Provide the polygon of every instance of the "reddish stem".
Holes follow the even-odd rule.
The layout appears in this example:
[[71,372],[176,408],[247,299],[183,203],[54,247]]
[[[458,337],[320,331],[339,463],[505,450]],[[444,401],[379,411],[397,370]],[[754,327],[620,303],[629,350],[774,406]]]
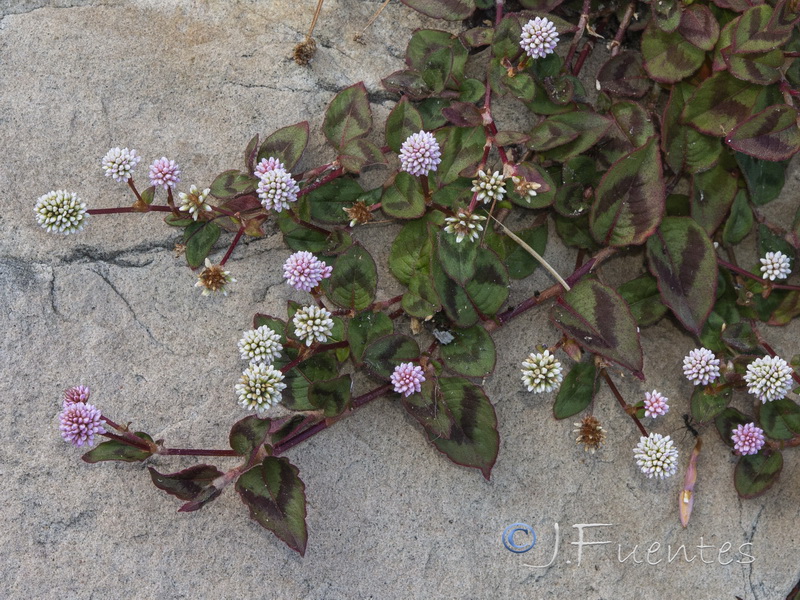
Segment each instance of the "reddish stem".
[[780,289],[796,291],[800,291],[800,286],[787,285],[781,284],[776,284],[768,280],[762,278],[736,265],[717,257],[718,264],[730,270],[745,276],[773,289]]
[[340,167],[324,177],[318,181],[317,181],[306,186],[299,191],[297,195],[298,198],[331,181],[339,177],[344,173],[344,169]]
[[639,429],[643,436],[647,437],[648,433],[640,421],[636,416],[632,410],[632,407],[626,403],[624,399],[605,368],[601,370],[601,375],[605,380],[612,392],[623,409],[631,418]]
[[161,448],[157,453],[161,455],[171,455],[194,456],[206,456],[229,457],[236,457],[241,456],[238,452],[231,450],[196,449]]
[[172,210],[169,206],[153,205],[145,205],[147,209],[141,208],[143,209],[132,207],[108,208],[92,209],[88,209],[86,213],[95,215],[104,214],[138,213],[147,212],[172,212]]
[[241,225],[226,253],[222,259],[219,264],[220,267],[224,266],[231,255],[233,251],[238,244],[245,230],[245,226]]

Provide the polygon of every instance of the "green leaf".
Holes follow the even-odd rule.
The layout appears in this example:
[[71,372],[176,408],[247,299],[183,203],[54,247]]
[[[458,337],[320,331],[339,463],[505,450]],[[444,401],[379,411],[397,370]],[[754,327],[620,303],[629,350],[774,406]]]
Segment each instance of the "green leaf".
[[558,161],[564,161],[587,150],[598,142],[606,133],[613,123],[609,118],[590,111],[574,111],[565,114],[555,115],[549,117],[533,128],[530,134],[531,138],[529,145],[530,149],[538,152],[547,151],[547,158]]
[[442,153],[441,162],[434,174],[437,187],[442,187],[454,181],[459,177],[461,172],[469,167],[476,167],[483,155],[483,150],[486,140],[485,132],[483,127],[464,128],[456,127],[447,127],[439,130],[435,134]]
[[687,83],[682,82],[672,86],[670,98],[664,113],[662,131],[662,149],[667,163],[673,171],[677,173],[686,170],[692,173],[708,170],[718,162],[722,149],[722,144],[720,138],[706,135],[688,126],[682,124],[680,119],[688,101],[696,89]]
[[219,226],[212,222],[196,222],[185,229],[183,238],[185,246],[185,255],[189,266],[193,268],[197,268],[203,265],[205,260],[212,248],[214,244],[219,238],[221,232]]
[[721,411],[715,418],[715,426],[723,442],[732,448],[734,444],[731,437],[733,432],[740,425],[745,425],[753,420],[746,416],[736,409],[729,407]]
[[[509,237],[504,235],[491,235],[495,232],[491,227],[486,237],[487,243],[500,257],[507,268],[510,279],[522,279],[531,275],[541,264],[522,247]],[[548,233],[547,222],[542,225],[514,232],[516,236],[521,239],[540,255],[544,255],[546,249]]]
[[390,113],[387,119],[385,127],[385,135],[387,144],[392,151],[396,153],[400,152],[402,144],[409,136],[422,130],[423,128],[422,117],[418,111],[405,97],[400,100]]
[[351,356],[356,365],[360,365],[367,345],[379,338],[393,333],[393,324],[390,318],[384,313],[378,312],[365,311],[358,314],[348,321],[347,338],[351,351]]
[[[651,136],[655,136],[656,132],[651,114],[638,103],[628,100],[615,102],[610,109],[610,114],[614,120],[614,124],[608,131],[600,151],[605,162],[610,164],[618,160],[623,156],[645,145]],[[659,155],[659,164],[661,160]]]
[[221,199],[228,199],[254,192],[258,184],[258,179],[250,174],[244,173],[234,169],[225,171],[216,177],[210,188],[212,196]]
[[289,248],[296,251],[308,251],[314,253],[320,253],[327,249],[328,243],[328,236],[318,229],[314,228],[310,225],[296,222],[289,216],[288,211],[283,211],[277,217],[278,224],[284,237],[284,241]]
[[[223,475],[222,471],[211,465],[196,465],[175,473],[167,474],[160,473],[151,467],[147,467],[154,485],[160,489],[180,499],[187,501],[193,501],[188,510],[197,510],[220,495],[222,490],[214,487],[213,482]],[[182,512],[188,511],[182,508]]]
[[374,143],[366,139],[360,138],[349,141],[345,146],[340,149],[340,153],[337,159],[341,166],[348,172],[356,174],[367,167],[378,165],[385,165],[386,161],[380,148]]
[[653,136],[640,148],[621,158],[612,165],[601,181],[597,189],[590,216],[590,224],[594,238],[600,243],[614,247],[643,244],[658,226],[665,209],[665,191],[662,173],[662,168],[657,136]]
[[800,315],[800,292],[794,290],[787,293],[779,305],[770,316],[768,324],[773,325],[781,326],[789,324],[795,318]]
[[367,95],[367,91],[362,81],[343,90],[336,95],[327,109],[323,125],[323,132],[330,143],[336,148],[341,150],[352,140],[366,136],[372,128],[372,116]]
[[317,408],[323,410],[323,413],[326,418],[331,418],[339,415],[345,411],[350,402],[352,382],[350,374],[346,374],[337,378],[323,381],[316,380],[311,385],[308,392],[308,397],[311,404]]
[[787,398],[773,401],[759,406],[758,415],[759,424],[763,429],[765,434],[770,438],[778,440],[788,440],[800,433],[800,405]]
[[455,326],[465,328],[476,324],[480,318],[463,286],[446,275],[441,266],[440,261],[432,261],[431,266],[432,275],[435,291],[447,316]]
[[[148,458],[153,454],[148,450],[140,449],[125,443],[114,440],[110,440],[102,443],[82,456],[83,461],[91,464],[104,461],[141,462]],[[152,444],[153,440],[149,435],[143,432],[135,432],[134,435]]]
[[740,153],[736,153],[736,158],[745,180],[753,204],[761,206],[775,200],[779,195],[785,183],[786,162],[772,162],[759,159]]
[[414,273],[408,285],[408,290],[403,296],[401,305],[404,311],[411,316],[423,319],[427,319],[441,310],[441,305],[430,273],[427,269],[423,271],[418,271]]
[[282,396],[281,405],[290,410],[297,411],[310,411],[316,408],[309,400],[308,394],[311,382],[299,369],[295,368],[287,372],[284,377],[283,383],[287,386],[283,391]]
[[679,27],[681,18],[681,4],[676,0],[650,0],[651,8],[654,18],[655,23],[662,32],[673,32]]
[[442,268],[449,277],[462,285],[474,276],[477,267],[476,262],[478,250],[478,244],[466,242],[457,242],[456,236],[441,231],[438,241],[438,255]]
[[734,485],[740,497],[748,499],[756,497],[766,492],[777,480],[783,467],[783,458],[781,452],[776,451],[768,456],[761,453],[743,456],[739,460],[734,471]]
[[384,379],[388,379],[396,367],[403,362],[413,362],[418,361],[420,352],[416,341],[408,336],[400,334],[391,334],[377,339],[368,345],[364,354],[364,363],[375,373]]
[[463,20],[469,17],[475,9],[475,0],[401,0],[404,4],[417,11],[430,17],[453,21]]
[[409,67],[421,73],[423,78],[430,89],[436,93],[440,92],[446,87],[451,88],[457,86],[463,77],[468,52],[457,36],[444,31],[425,29],[419,29],[413,33],[408,45],[406,53],[406,61]]
[[746,190],[740,190],[736,195],[728,218],[723,229],[723,240],[726,245],[734,245],[739,243],[749,234],[752,229],[754,220],[753,214],[748,201]]
[[243,473],[236,482],[236,489],[245,505],[249,508],[251,518],[267,529],[271,531],[291,548],[304,556],[308,535],[305,521],[306,513],[305,487],[299,476],[299,470],[286,458],[269,456],[260,464]]
[[780,81],[782,74],[780,68],[785,60],[782,50],[776,49],[769,52],[758,54],[733,54],[723,51],[722,56],[731,74],[739,79],[760,85],[768,85]]
[[714,47],[719,37],[720,29],[719,25],[711,10],[707,6],[700,4],[691,4],[686,6],[680,15],[680,24],[677,31],[691,43],[701,49],[707,51],[711,51]]
[[759,92],[758,87],[735,78],[726,72],[722,71],[714,74],[700,85],[688,101],[682,114],[681,119],[702,133],[718,137],[724,137],[737,125],[749,117]]
[[[733,34],[733,52],[741,54],[742,53],[765,52],[781,46],[789,39],[792,30],[791,23],[776,23],[773,18],[773,8],[767,4],[761,4],[751,8],[742,14]],[[781,8],[786,7],[783,2]]]
[[630,51],[624,51],[608,60],[601,68],[597,77],[601,90],[613,95],[636,98],[644,96],[651,89],[652,84],[642,65],[642,57],[638,52]]
[[440,354],[445,366],[460,375],[471,377],[483,377],[489,375],[494,370],[496,359],[495,345],[492,338],[482,326],[477,325],[466,329],[455,329],[450,332],[454,337],[453,341],[440,347]]
[[407,96],[412,100],[418,100],[429,97],[432,92],[419,72],[415,70],[409,70],[407,69],[394,72],[385,78],[381,80],[382,85],[390,92]]
[[493,407],[483,390],[479,387],[462,378],[439,378],[439,386],[443,401],[453,418],[450,435],[448,439],[437,437],[432,431],[427,431],[428,438],[436,447],[441,452],[456,464],[479,469],[488,481],[499,450],[499,435],[497,431],[497,418]]
[[557,186],[546,170],[532,163],[524,161],[516,165],[515,171],[517,176],[522,177],[525,181],[533,183],[538,183],[541,187],[536,191],[537,195],[533,197],[527,194],[523,196],[517,193],[514,185],[510,186],[510,191],[508,196],[512,203],[518,206],[530,209],[538,209],[550,206],[555,202]]
[[309,123],[304,121],[296,124],[281,128],[266,138],[259,148],[257,159],[260,163],[264,158],[275,157],[283,163],[287,171],[291,171],[299,161],[307,145],[309,137]]
[[451,435],[454,419],[447,405],[444,403],[437,380],[427,380],[421,384],[421,391],[401,398],[402,404],[408,413],[422,425],[429,434],[435,437],[449,439]]
[[483,315],[492,316],[497,313],[508,297],[509,293],[509,278],[507,268],[493,251],[486,248],[480,247],[476,256],[475,271],[473,276],[466,284],[465,290],[473,306]]
[[340,177],[311,191],[307,196],[312,218],[317,221],[328,223],[342,223],[349,222],[350,218],[343,208],[349,208],[364,192],[358,182],[349,178]]
[[618,291],[629,306],[632,314],[640,327],[645,327],[655,323],[669,310],[660,302],[660,296],[656,279],[650,275],[646,274],[618,286]]
[[704,230],[692,219],[684,217],[665,217],[654,235],[649,238],[647,244],[647,253],[651,271],[657,279],[663,302],[668,306],[688,330],[698,335],[713,306],[717,282],[717,265],[714,247]]
[[579,413],[589,406],[595,394],[597,386],[596,368],[594,362],[591,360],[585,363],[577,363],[565,377],[561,385],[553,406],[553,414],[556,419],[564,419]]
[[738,178],[720,164],[707,171],[695,174],[692,178],[691,216],[706,232],[710,237],[717,230],[729,212],[738,190]]
[[154,201],[155,193],[155,186],[151,186],[142,191],[140,195],[142,200],[145,204],[150,205]]
[[631,370],[635,376],[642,378],[643,357],[636,323],[627,304],[612,288],[595,279],[584,279],[579,282],[568,292],[559,297],[551,312],[550,318],[558,328],[589,352],[598,354]]
[[650,24],[643,34],[641,47],[644,60],[644,68],[654,80],[664,83],[675,83],[693,74],[701,65],[705,56],[704,51],[685,40],[680,32],[667,33]]
[[271,424],[271,420],[267,418],[263,419],[253,415],[243,418],[234,424],[230,431],[229,438],[229,442],[232,449],[242,456],[249,457],[263,446],[268,437]]
[[725,389],[717,393],[708,393],[706,386],[696,386],[692,395],[690,406],[692,418],[701,423],[709,422],[715,419],[728,405],[732,396],[732,392],[730,388]]
[[370,254],[360,244],[356,243],[337,257],[333,265],[333,271],[331,277],[325,281],[325,287],[328,298],[338,306],[359,311],[364,309],[372,303],[375,299],[377,284],[377,272],[375,263]]
[[405,224],[392,244],[389,257],[389,268],[393,275],[404,285],[408,285],[415,273],[421,270],[430,271],[430,262],[433,251],[433,242],[435,234],[430,226],[430,221],[426,218],[412,221]]
[[419,179],[406,172],[399,172],[394,181],[389,187],[385,189],[382,198],[381,210],[388,216],[399,219],[415,219],[421,217],[425,212],[425,200]]
[[504,17],[496,27],[492,40],[492,55],[496,58],[513,58],[520,50],[520,42],[522,31],[522,24],[518,15],[512,14]]
[[754,115],[734,128],[725,140],[732,149],[754,157],[770,161],[776,161],[787,160],[800,150],[800,130],[797,124],[798,114],[795,109],[787,105],[774,105]]

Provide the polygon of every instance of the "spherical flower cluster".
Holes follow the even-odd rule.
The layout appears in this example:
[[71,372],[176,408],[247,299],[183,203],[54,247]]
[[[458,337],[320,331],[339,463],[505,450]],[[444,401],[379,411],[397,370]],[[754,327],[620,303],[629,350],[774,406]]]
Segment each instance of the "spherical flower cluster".
[[395,392],[407,397],[416,392],[421,392],[421,383],[425,381],[423,370],[420,366],[409,362],[402,363],[395,368],[390,378],[392,384]]
[[206,203],[206,198],[210,193],[210,189],[206,188],[201,193],[195,185],[191,185],[188,193],[181,192],[178,195],[182,203],[179,210],[188,212],[196,222],[201,212],[208,212],[212,211],[212,207]]
[[131,177],[133,169],[140,162],[141,157],[137,156],[135,150],[130,150],[126,148],[121,149],[117,147],[109,150],[102,160],[101,165],[104,170],[107,177],[111,177],[118,182],[127,182]]
[[535,17],[523,26],[520,45],[529,57],[534,58],[543,58],[547,55],[553,53],[559,40],[558,32],[553,22],[545,18]]
[[684,358],[683,365],[683,371],[688,380],[697,385],[707,385],[714,382],[720,375],[720,371],[719,366],[720,362],[709,349],[703,347],[690,351],[689,355]]
[[272,157],[262,159],[256,167],[253,173],[255,177],[260,178],[268,172],[278,169],[285,170],[284,164],[276,158]]
[[659,392],[655,390],[651,392],[646,392],[644,404],[645,414],[646,417],[656,417],[665,415],[669,410],[668,399]]
[[249,410],[254,410],[259,414],[280,402],[282,390],[286,389],[286,384],[282,383],[284,377],[280,370],[271,365],[261,363],[249,366],[242,374],[240,381],[234,388],[239,398],[239,404]]
[[641,437],[638,446],[633,449],[638,467],[650,478],[657,477],[662,479],[673,475],[677,469],[678,452],[669,436],[663,436],[657,433],[650,433],[648,437]]
[[311,305],[300,308],[295,314],[293,318],[293,322],[297,336],[301,340],[305,340],[306,346],[311,346],[315,341],[326,342],[328,337],[331,333],[334,325],[331,314],[327,309]]
[[181,170],[174,160],[170,160],[165,157],[162,157],[151,164],[149,172],[150,184],[155,187],[161,186],[165,189],[174,188],[180,181]]
[[195,287],[203,287],[202,295],[205,296],[215,292],[221,292],[225,295],[227,295],[226,285],[237,281],[230,275],[230,271],[225,270],[221,265],[213,265],[207,257],[205,260],[205,268],[198,276],[198,280],[195,284]]
[[748,385],[748,392],[754,395],[764,403],[784,398],[791,388],[792,383],[792,368],[780,357],[767,356],[755,360],[748,365],[744,378]]
[[522,364],[522,380],[529,392],[539,393],[554,391],[561,383],[563,378],[562,373],[562,366],[558,360],[547,350],[542,353],[531,353],[528,357]]
[[482,221],[486,220],[486,217],[474,214],[463,208],[459,208],[455,216],[445,218],[445,232],[456,235],[456,242],[461,243],[466,236],[470,242],[476,241],[479,237],[481,231],[483,231]]
[[427,176],[429,172],[434,171],[441,162],[441,154],[439,145],[432,133],[423,131],[411,135],[403,142],[399,156],[401,163],[401,169],[415,176]]
[[532,198],[537,196],[537,190],[541,188],[541,184],[528,181],[521,177],[517,176],[512,176],[512,181],[515,187],[515,192],[524,198],[528,204],[530,203]]
[[242,337],[238,343],[238,347],[242,359],[249,360],[251,364],[263,363],[270,364],[279,356],[283,348],[280,342],[280,335],[275,332],[266,325],[263,325],[256,329],[245,331]]
[[290,256],[283,265],[284,277],[289,285],[299,290],[309,292],[317,286],[322,280],[331,276],[332,271],[332,267],[317,259],[311,252],[305,251],[298,251]]
[[87,386],[74,386],[64,391],[63,402],[64,407],[71,404],[80,403],[87,403],[90,396],[90,388]]
[[477,200],[486,203],[494,201],[502,201],[505,194],[505,180],[499,171],[495,171],[490,175],[481,169],[477,174],[477,178],[472,181],[473,186],[471,190],[473,193],[477,193]]
[[593,416],[586,416],[579,422],[574,423],[576,429],[572,431],[579,434],[576,439],[576,443],[584,445],[584,450],[593,454],[600,448],[605,441],[606,436],[604,428],[600,424],[599,420]]
[[289,208],[289,203],[295,202],[300,189],[293,177],[283,167],[276,167],[266,171],[261,175],[257,190],[260,199],[262,204],[266,210],[274,209],[277,213]]
[[88,217],[86,204],[80,200],[76,194],[61,190],[49,192],[38,199],[34,209],[39,225],[49,232],[67,234],[81,232]]
[[83,402],[67,403],[65,398],[63,409],[59,416],[61,436],[64,440],[79,447],[86,445],[91,447],[94,443],[94,435],[106,433],[102,423],[102,413],[94,406]]
[[750,455],[755,454],[763,447],[765,440],[762,429],[751,422],[744,425],[738,425],[736,429],[732,430],[732,434],[731,438],[734,443],[734,451],[741,455]]
[[760,259],[761,265],[760,270],[765,278],[773,281],[777,279],[782,280],[787,278],[791,272],[791,258],[779,251],[777,252],[767,252],[764,258]]

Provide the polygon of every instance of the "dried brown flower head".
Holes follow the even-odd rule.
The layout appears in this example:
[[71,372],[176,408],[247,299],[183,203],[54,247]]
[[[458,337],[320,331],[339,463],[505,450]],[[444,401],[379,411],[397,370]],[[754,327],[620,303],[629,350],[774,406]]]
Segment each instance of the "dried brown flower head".
[[194,286],[204,288],[201,295],[207,295],[213,292],[222,292],[224,296],[228,294],[225,286],[229,283],[237,281],[230,276],[230,272],[225,270],[221,265],[213,265],[207,257],[205,260],[205,268],[198,276],[198,280]]
[[301,66],[307,66],[311,61],[316,52],[316,44],[314,38],[309,37],[295,47],[293,53],[293,57],[296,63]]
[[573,424],[577,427],[573,432],[579,434],[575,441],[579,444],[583,444],[585,450],[593,454],[605,441],[606,436],[605,431],[600,424],[599,420],[593,416],[588,416],[583,418],[581,422]]
[[343,209],[351,220],[349,225],[353,227],[358,224],[366,223],[373,220],[373,215],[369,208],[363,201],[358,201],[351,207]]

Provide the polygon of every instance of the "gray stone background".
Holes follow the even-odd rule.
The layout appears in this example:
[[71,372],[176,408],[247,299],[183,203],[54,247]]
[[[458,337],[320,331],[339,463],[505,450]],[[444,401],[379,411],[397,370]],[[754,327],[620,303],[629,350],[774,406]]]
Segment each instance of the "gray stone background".
[[[377,124],[394,105],[378,85],[381,77],[400,67],[408,35],[419,26],[443,27],[393,2],[360,46],[352,41],[378,3],[364,0],[327,0],[317,31],[318,55],[309,68],[298,68],[288,57],[306,30],[314,0],[4,1],[0,10],[0,320],[3,361],[0,464],[2,487],[0,596],[4,598],[576,598],[592,600],[626,598],[783,599],[800,577],[797,492],[800,482],[799,453],[788,451],[781,481],[761,499],[740,502],[731,486],[734,459],[711,430],[705,433],[694,516],[687,531],[678,524],[677,497],[693,440],[681,427],[691,389],[680,373],[681,358],[695,345],[666,319],[643,333],[648,383],[615,377],[631,402],[655,386],[672,399],[673,410],[654,430],[675,436],[682,454],[680,475],[664,481],[646,480],[631,460],[638,433],[605,390],[595,411],[608,431],[608,445],[592,457],[575,444],[571,423],[551,419],[551,398],[526,394],[519,382],[518,364],[536,343],[551,343],[557,336],[543,311],[534,311],[497,334],[498,368],[485,387],[496,405],[502,439],[498,462],[488,483],[475,471],[452,465],[427,444],[421,431],[396,403],[382,399],[289,453],[307,486],[310,541],[303,559],[254,523],[231,489],[199,513],[175,514],[180,502],[153,487],[143,465],[86,463],[58,437],[59,394],[69,385],[90,384],[95,404],[118,422],[131,422],[174,447],[226,447],[229,426],[243,416],[232,391],[242,367],[235,344],[256,311],[285,316],[285,300],[305,298],[282,283],[279,267],[289,254],[275,228],[263,239],[244,242],[228,264],[238,281],[229,297],[200,297],[193,274],[172,251],[178,236],[155,215],[93,217],[81,235],[51,236],[37,226],[31,209],[39,196],[54,188],[75,191],[93,207],[128,205],[126,187],[103,176],[99,160],[112,146],[133,147],[144,157],[136,172],[143,182],[149,162],[164,155],[177,160],[183,169],[183,185],[207,186],[215,174],[238,165],[249,137],[307,119],[315,132],[301,167],[312,167],[334,158],[318,133],[325,107],[337,90],[363,80],[372,94]],[[518,521],[532,524],[540,543],[527,554],[513,555],[500,544],[503,528]],[[781,200],[767,207],[771,218],[787,220],[797,204],[798,170],[795,162]],[[798,325],[766,334],[784,357],[797,352]],[[387,229],[377,224],[357,233],[385,264]],[[588,547],[577,565],[577,523],[612,524],[586,533],[586,539],[612,543]],[[512,291],[512,303],[551,283],[539,271]],[[569,273],[575,254],[551,244],[547,255],[557,269]],[[610,262],[603,275],[614,283],[638,262],[625,256]],[[164,457],[151,462],[168,473],[193,464],[192,460]],[[666,559],[666,545],[686,545],[693,562]],[[636,547],[639,562],[654,542],[662,544],[649,563],[619,562]],[[553,557],[555,522],[561,527],[561,550],[550,568],[535,568]],[[396,292],[397,285],[386,272],[379,282],[379,298]],[[218,261],[230,236],[219,241]],[[737,551],[743,543],[753,562]],[[732,551],[717,555],[727,541]]]

